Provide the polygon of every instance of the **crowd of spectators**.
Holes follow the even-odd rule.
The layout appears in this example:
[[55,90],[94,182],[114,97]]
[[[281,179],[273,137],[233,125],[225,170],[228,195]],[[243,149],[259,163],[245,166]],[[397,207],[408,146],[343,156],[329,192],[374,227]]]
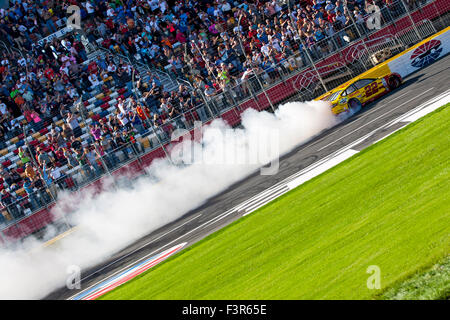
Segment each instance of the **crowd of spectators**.
[[[276,81],[285,67],[288,58],[298,51],[305,65],[309,62],[305,50],[315,60],[344,46],[353,38],[368,31],[364,21],[368,5],[375,4],[380,8],[389,7],[394,15],[398,9],[391,0],[311,0],[291,1],[292,7],[288,10],[286,1],[276,0],[249,1],[245,0],[112,0],[69,1],[43,0],[11,0],[9,9],[0,9],[0,38],[4,45],[0,58],[0,150],[7,147],[6,141],[18,136],[22,140],[52,125],[46,142],[33,145],[23,144],[16,150],[23,166],[13,169],[4,166],[0,174],[1,202],[4,207],[13,208],[8,212],[14,219],[24,214],[12,204],[24,198],[14,192],[21,188],[25,190],[28,208],[33,210],[58,196],[56,189],[73,187],[61,167],[79,168],[84,177],[92,179],[104,173],[106,168],[113,168],[132,154],[144,151],[134,136],[147,134],[152,130],[158,130],[167,138],[173,128],[190,126],[195,119],[204,120],[216,112],[218,107],[213,98],[219,94],[229,92],[232,86],[238,88],[225,97],[231,101],[248,95],[250,91],[246,81],[255,74],[264,74],[267,81]],[[125,88],[125,94],[118,98],[114,112],[103,117],[97,117],[84,128],[90,134],[84,138],[81,123],[89,117],[85,102],[99,93],[109,93],[112,89]],[[190,83],[170,92],[165,91],[160,79],[153,72],[145,82],[144,75],[136,74],[136,99],[133,94],[132,74],[136,71],[130,62],[140,61],[155,68],[160,68]],[[64,27],[69,5],[79,5],[83,31],[70,33],[61,38],[56,37],[48,41],[46,37]],[[107,48],[111,53],[89,60],[84,36],[91,43]],[[115,54],[121,54],[131,59],[114,60]],[[358,27],[352,26],[354,20]]]
[[390,0],[312,0],[290,1],[293,5],[289,12],[285,1],[276,0],[258,1],[236,1],[232,0],[198,1],[187,0],[179,1],[154,0],[144,1],[137,1],[129,0],[117,5],[99,2],[93,7],[86,5],[86,17],[92,18],[85,28],[91,40],[101,37],[103,46],[129,56],[138,57],[149,64],[162,67],[169,66],[169,70],[181,78],[187,79],[202,91],[211,88],[218,92],[224,91],[228,87],[246,79],[249,75],[246,71],[260,72],[264,70],[271,80],[277,79],[277,66],[284,66],[287,58],[299,49],[304,63],[309,63],[303,50],[308,50],[312,59],[318,59],[335,50],[346,45],[351,40],[368,31],[364,18],[367,14],[369,5],[375,5],[381,8],[389,6],[390,10],[383,13],[386,19],[393,18],[386,15],[397,15],[401,8]]

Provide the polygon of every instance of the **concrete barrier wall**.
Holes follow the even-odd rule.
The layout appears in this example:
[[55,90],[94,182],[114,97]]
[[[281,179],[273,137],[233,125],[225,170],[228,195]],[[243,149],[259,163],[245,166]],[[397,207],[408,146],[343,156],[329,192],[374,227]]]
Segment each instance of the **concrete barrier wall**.
[[388,60],[387,64],[391,72],[399,73],[403,77],[404,77],[423,68],[449,53],[450,51],[450,26],[440,32],[428,38],[396,56]]

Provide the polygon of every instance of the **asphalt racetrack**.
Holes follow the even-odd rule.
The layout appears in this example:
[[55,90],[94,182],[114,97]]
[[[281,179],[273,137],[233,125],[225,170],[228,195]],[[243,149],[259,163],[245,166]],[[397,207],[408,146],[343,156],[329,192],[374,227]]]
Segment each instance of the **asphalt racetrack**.
[[[338,151],[347,146],[353,144],[352,149],[359,151],[407,124],[400,121],[388,126],[387,124],[418,106],[428,101],[450,89],[450,54],[429,66],[407,77],[401,87],[371,104],[349,119],[328,130],[281,158],[278,175],[264,176],[257,173],[235,184],[220,194],[208,200],[206,204],[189,212],[179,219],[155,231],[119,252],[103,263],[89,269],[83,270],[80,290],[70,290],[64,287],[48,295],[45,299],[69,299],[87,290],[98,283],[116,274],[125,268],[183,242],[187,243],[185,248],[200,240],[243,216],[247,212],[234,208],[289,177]],[[375,132],[365,139],[360,139],[372,132]]]

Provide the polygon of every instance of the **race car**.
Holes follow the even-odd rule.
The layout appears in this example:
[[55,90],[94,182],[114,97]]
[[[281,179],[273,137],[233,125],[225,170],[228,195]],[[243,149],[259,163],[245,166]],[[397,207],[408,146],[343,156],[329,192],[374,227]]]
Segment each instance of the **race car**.
[[386,75],[378,77],[368,77],[364,76],[353,79],[347,82],[317,98],[317,100],[329,101],[332,105],[332,111],[334,114],[338,114],[342,112],[357,111],[365,105],[375,100],[385,94],[395,89],[401,85],[403,81],[401,76],[396,73],[390,73]]

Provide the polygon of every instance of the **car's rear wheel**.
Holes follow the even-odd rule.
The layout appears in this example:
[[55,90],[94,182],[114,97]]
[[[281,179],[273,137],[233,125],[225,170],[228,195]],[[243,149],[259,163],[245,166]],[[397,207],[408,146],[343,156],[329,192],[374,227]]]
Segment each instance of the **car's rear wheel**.
[[359,111],[361,109],[362,105],[360,101],[356,99],[351,99],[348,103],[350,111],[355,112]]
[[391,76],[388,80],[388,85],[391,90],[395,89],[400,86],[401,82],[399,78],[396,76]]

